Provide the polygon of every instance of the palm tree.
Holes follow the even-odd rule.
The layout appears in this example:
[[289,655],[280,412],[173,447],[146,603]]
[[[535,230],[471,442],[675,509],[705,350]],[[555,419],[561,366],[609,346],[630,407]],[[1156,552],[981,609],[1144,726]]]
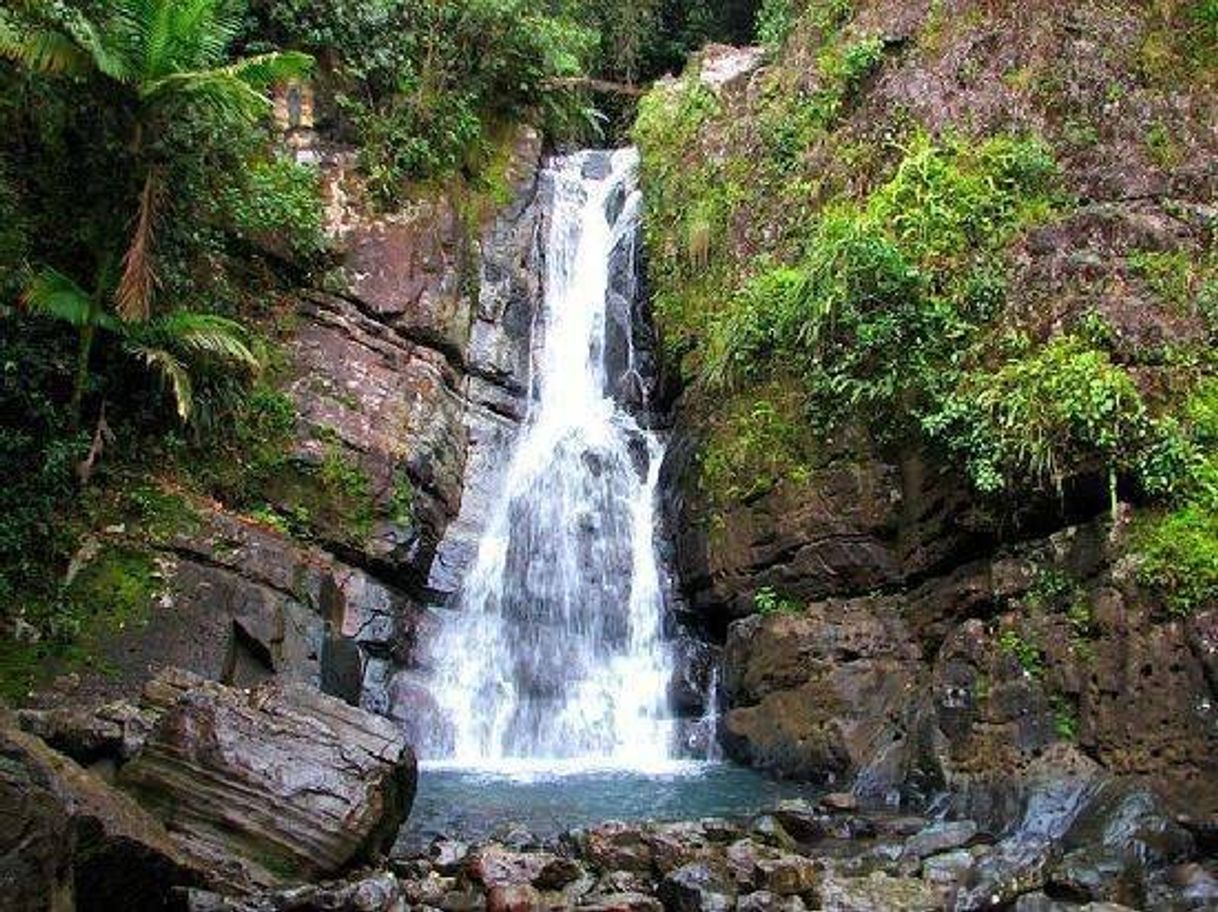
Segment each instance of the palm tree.
[[88,378],[90,353],[98,330],[115,335],[125,351],[159,376],[172,396],[179,417],[185,424],[193,414],[193,372],[209,362],[219,362],[250,373],[260,371],[261,363],[251,347],[245,329],[237,322],[218,315],[176,312],[142,321],[122,321],[107,313],[102,304],[105,295],[103,278],[93,292],[88,292],[67,276],[47,267],[36,275],[24,291],[23,300],[28,311],[65,322],[77,328],[80,340],[71,408],[74,423],[78,420],[80,405]]
[[148,320],[155,279],[152,251],[156,215],[165,194],[164,170],[142,154],[153,133],[164,128],[183,105],[205,110],[219,117],[252,122],[269,110],[269,100],[262,91],[276,82],[305,74],[312,66],[312,58],[300,52],[269,53],[228,62],[228,49],[241,28],[244,0],[112,0],[112,11],[103,23],[94,23],[79,13],[46,0],[17,0],[25,13],[19,22],[0,13],[0,55],[39,73],[74,75],[99,73],[133,94],[137,115],[131,146],[140,174],[140,191],[132,234],[123,258],[122,276],[115,289],[116,313],[126,321]]

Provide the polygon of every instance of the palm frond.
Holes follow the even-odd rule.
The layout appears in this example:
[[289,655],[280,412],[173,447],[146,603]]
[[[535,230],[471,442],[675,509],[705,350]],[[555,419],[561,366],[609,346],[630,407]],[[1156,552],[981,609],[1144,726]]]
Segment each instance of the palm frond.
[[240,60],[221,70],[251,86],[263,89],[290,79],[303,78],[309,75],[313,68],[315,60],[308,54],[297,51],[286,51],[258,55]]
[[147,83],[140,92],[148,103],[182,101],[206,109],[220,117],[252,122],[269,110],[270,100],[245,82],[223,70],[211,70],[176,73]]
[[81,75],[89,72],[93,66],[91,55],[83,49],[67,34],[56,29],[38,28],[22,32],[4,20],[0,20],[0,56],[13,61],[31,71],[50,74]]
[[78,47],[88,55],[90,64],[107,77],[123,83],[130,83],[135,76],[130,56],[123,47],[114,43],[112,38],[108,32],[103,33],[96,25],[81,15],[72,16],[64,25]]
[[162,181],[160,172],[154,168],[149,171],[141,196],[136,222],[131,241],[123,260],[123,271],[116,293],[116,308],[120,317],[128,322],[145,321],[150,316],[152,295],[156,280],[153,264],[152,250],[156,217],[162,195]]
[[47,266],[39,271],[24,290],[22,297],[25,306],[30,312],[65,322],[78,327],[100,322],[98,309],[92,296],[69,277]]
[[128,350],[143,361],[148,368],[158,375],[168,387],[174,399],[177,414],[183,423],[189,421],[193,408],[193,386],[189,371],[184,363],[171,352],[165,349],[129,343]]
[[214,314],[179,312],[157,319],[151,328],[164,346],[176,350],[188,358],[198,356],[215,358],[256,373],[261,370],[262,363],[250,343],[249,335],[244,326],[236,321]]

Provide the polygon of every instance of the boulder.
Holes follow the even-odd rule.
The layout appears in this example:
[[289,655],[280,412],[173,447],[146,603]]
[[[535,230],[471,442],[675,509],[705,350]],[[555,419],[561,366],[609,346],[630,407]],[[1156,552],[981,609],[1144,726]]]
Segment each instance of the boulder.
[[206,871],[176,845],[161,823],[132,800],[31,735],[17,730],[13,719],[0,709],[0,817],[6,822],[0,834],[0,894],[5,909],[15,912],[65,912],[109,909],[114,898],[122,896],[124,911],[141,912],[166,908],[172,888],[202,884]]
[[171,670],[146,689],[146,699],[155,702],[180,693],[166,708],[140,754],[120,770],[118,782],[163,820],[179,845],[200,856],[224,861],[236,859],[240,879],[270,885],[287,878],[310,879],[337,873],[356,861],[374,855],[391,840],[407,814],[414,795],[416,771],[414,754],[391,723],[299,684],[270,683],[245,692]]
[[583,856],[592,864],[604,871],[627,871],[649,874],[652,869],[652,850],[645,840],[641,825],[611,821],[588,829],[581,836]]
[[906,840],[905,849],[906,853],[919,859],[965,846],[979,832],[976,823],[970,820],[943,822],[932,824]]
[[657,893],[667,912],[729,912],[735,905],[737,890],[730,874],[720,863],[704,860],[685,865],[668,873],[660,883]]
[[1046,885],[1051,867],[1056,859],[1057,849],[1051,840],[1041,836],[1018,835],[997,843],[990,852],[981,857],[970,872],[964,887],[957,895],[956,908],[960,912],[1000,908],[1013,901],[1022,894],[1040,890]]
[[664,908],[660,901],[649,895],[638,892],[622,892],[616,893],[602,894],[589,898],[587,902],[577,907],[581,912],[663,912]]
[[737,905],[737,912],[805,912],[806,906],[802,899],[798,896],[782,896],[763,890],[748,894],[739,898]]
[[879,872],[875,872],[865,877],[844,877],[834,874],[826,874],[820,889],[820,908],[826,912],[874,912],[881,909],[887,912],[935,912],[941,908],[937,895],[931,886],[915,878],[895,877]]

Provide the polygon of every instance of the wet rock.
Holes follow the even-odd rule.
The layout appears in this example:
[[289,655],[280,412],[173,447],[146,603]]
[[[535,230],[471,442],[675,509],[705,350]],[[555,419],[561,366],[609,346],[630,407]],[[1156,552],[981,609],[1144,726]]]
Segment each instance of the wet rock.
[[783,896],[802,894],[807,893],[813,889],[817,880],[817,866],[811,859],[795,854],[784,854],[776,858],[764,858],[757,861],[755,881],[761,889]]
[[1218,908],[1218,874],[1197,863],[1188,863],[1174,866],[1166,871],[1164,880],[1169,888],[1186,904],[1191,908]]
[[939,773],[932,746],[933,725],[924,686],[921,653],[893,600],[858,599],[813,603],[801,614],[754,615],[731,625],[724,651],[724,691],[730,707],[721,721],[721,743],[734,759],[794,777],[832,783],[856,776],[855,793],[886,801],[895,792],[925,790]]
[[403,894],[412,905],[418,905],[439,907],[443,902],[445,897],[456,889],[457,884],[455,878],[433,874],[417,879],[403,881]]
[[486,903],[487,912],[538,912],[542,908],[541,897],[535,888],[527,884],[505,884],[494,886],[488,891]]
[[521,884],[535,884],[545,870],[559,861],[556,856],[546,853],[513,852],[501,846],[492,844],[479,849],[466,860],[466,871],[472,879],[487,888]]
[[944,908],[953,908],[958,890],[965,881],[975,861],[973,853],[966,849],[955,849],[926,859],[922,864],[921,869],[922,878],[933,888],[940,897]]
[[789,851],[796,849],[796,842],[774,815],[764,814],[753,819],[750,826],[750,835],[767,845]]
[[806,906],[801,897],[791,895],[781,896],[764,890],[754,892],[740,897],[737,903],[737,912],[804,912]]
[[544,865],[533,879],[534,885],[543,890],[561,890],[578,881],[585,876],[585,871],[579,863],[571,859],[558,856],[549,856]]
[[822,795],[818,802],[819,806],[832,813],[857,811],[859,805],[858,799],[854,794],[847,792],[832,792]]
[[725,851],[724,856],[729,870],[739,889],[746,892],[760,889],[759,876],[759,866],[761,861],[775,859],[783,855],[780,850],[759,843],[750,839],[743,839],[729,845]]
[[665,874],[674,869],[708,855],[709,845],[701,825],[697,823],[673,823],[655,825],[648,828],[643,837],[651,852],[653,866],[660,875]]
[[932,912],[941,908],[937,895],[930,885],[913,878],[892,877],[884,873],[876,872],[864,877],[844,877],[832,873],[826,874],[820,888],[820,908],[826,912],[874,912],[881,909],[887,912]]
[[772,815],[788,833],[800,843],[811,843],[821,838],[825,833],[824,821],[814,805],[804,799],[786,799],[778,803]]
[[51,710],[23,710],[18,713],[20,728],[40,738],[53,748],[86,766],[103,759],[118,763],[125,762],[137,753],[156,720],[156,714],[126,701],[119,701],[101,706],[92,711],[76,706],[59,707]]
[[823,820],[825,835],[839,840],[854,840],[874,838],[878,832],[875,822],[869,817],[853,814],[835,814],[826,816]]
[[967,820],[932,824],[908,839],[905,845],[905,851],[910,855],[920,859],[967,845],[978,834],[978,828],[975,822]]
[[456,873],[463,867],[470,853],[470,848],[468,844],[458,840],[438,839],[433,841],[428,850],[428,857],[437,872],[444,875],[452,875]]
[[1116,853],[1097,845],[1086,849],[1078,849],[1068,853],[1053,867],[1049,877],[1049,888],[1053,895],[1066,896],[1082,901],[1088,900],[1116,902],[1137,907],[1143,903],[1145,891],[1140,866]]
[[971,871],[964,887],[957,896],[956,907],[961,912],[998,908],[1012,901],[1020,895],[1042,889],[1047,882],[1050,869],[1055,860],[1055,848],[1050,839],[1037,836],[1017,836],[999,842],[988,852],[979,858]]
[[596,884],[595,892],[599,894],[620,894],[645,893],[649,891],[652,885],[648,877],[636,871],[612,871],[604,874]]
[[608,822],[588,829],[582,835],[582,849],[584,857],[591,863],[603,870],[648,873],[652,870],[652,855],[639,826],[620,822]]
[[677,713],[685,715],[700,715],[704,710],[714,669],[718,662],[720,650],[712,645],[683,633],[673,643],[673,675],[668,688],[669,703]]
[[1185,859],[1193,852],[1194,842],[1190,833],[1174,819],[1156,796],[1148,790],[1116,781],[1105,784],[1062,839],[1066,849],[1103,847],[1119,857],[1150,869]]
[[582,912],[663,912],[664,908],[660,901],[649,895],[639,892],[619,892],[621,893],[599,894],[590,898],[587,902],[577,907]]
[[281,877],[313,878],[331,874],[387,845],[398,829],[414,798],[415,758],[395,727],[386,721],[301,685],[270,683],[245,693],[171,670],[152,683],[148,690],[183,691],[166,709],[139,756],[121,769],[118,782],[156,812],[184,848],[202,857],[239,861],[245,875],[256,883],[272,884]]
[[667,912],[727,912],[734,907],[737,894],[737,890],[729,872],[723,867],[710,861],[699,861],[678,868],[668,873],[659,884],[657,894]]
[[203,862],[182,853],[159,822],[127,796],[115,790],[71,760],[52,751],[41,740],[17,729],[15,721],[0,705],[0,815],[6,823],[0,832],[0,892],[5,908],[18,912],[68,909],[103,910],[111,898],[123,896],[124,908],[137,912],[159,910],[167,905],[172,888],[204,884],[209,874]]

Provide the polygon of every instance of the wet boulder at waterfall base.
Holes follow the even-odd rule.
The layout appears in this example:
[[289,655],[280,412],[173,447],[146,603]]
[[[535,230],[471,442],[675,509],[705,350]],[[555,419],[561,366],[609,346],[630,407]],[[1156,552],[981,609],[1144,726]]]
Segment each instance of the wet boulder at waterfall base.
[[162,713],[139,753],[120,769],[117,782],[162,820],[177,842],[196,857],[213,859],[220,868],[232,864],[236,880],[266,884],[335,874],[380,852],[393,838],[409,810],[415,791],[416,764],[413,752],[392,723],[302,685],[272,682],[244,692],[179,673],[169,672],[149,684],[144,697]]

